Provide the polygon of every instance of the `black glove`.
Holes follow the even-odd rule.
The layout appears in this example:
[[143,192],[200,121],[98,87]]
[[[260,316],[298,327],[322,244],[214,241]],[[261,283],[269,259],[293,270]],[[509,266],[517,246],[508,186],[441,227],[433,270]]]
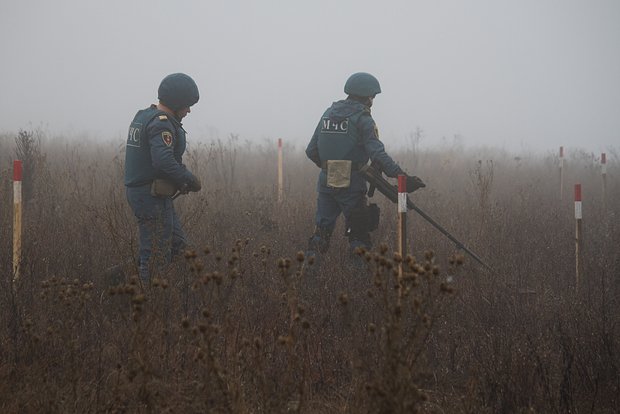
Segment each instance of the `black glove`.
[[413,176],[407,175],[406,186],[407,193],[411,193],[417,190],[417,189],[426,187],[425,183],[418,177],[417,176]]
[[196,192],[200,191],[202,187],[201,185],[201,181],[196,176],[192,176],[192,178],[187,184],[187,191],[192,192]]

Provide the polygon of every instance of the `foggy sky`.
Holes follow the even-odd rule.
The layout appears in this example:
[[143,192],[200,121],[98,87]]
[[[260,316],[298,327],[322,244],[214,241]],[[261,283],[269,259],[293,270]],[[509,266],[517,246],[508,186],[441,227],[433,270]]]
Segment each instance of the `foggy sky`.
[[166,74],[184,71],[196,80],[202,97],[184,123],[190,141],[238,134],[241,139],[258,140],[282,138],[306,143],[323,111],[333,101],[344,98],[343,85],[350,73],[365,71],[377,76],[384,92],[376,98],[372,112],[387,147],[403,142],[418,126],[425,132],[421,145],[431,146],[459,134],[466,146],[484,145],[514,150],[524,149],[547,150],[563,145],[598,151],[620,144],[620,0],[415,0],[389,1],[350,0],[174,1],[150,0],[19,0],[0,0],[0,133],[12,133],[20,129],[39,128],[56,134],[85,135],[123,142],[129,124],[136,111],[156,101],[157,85]]

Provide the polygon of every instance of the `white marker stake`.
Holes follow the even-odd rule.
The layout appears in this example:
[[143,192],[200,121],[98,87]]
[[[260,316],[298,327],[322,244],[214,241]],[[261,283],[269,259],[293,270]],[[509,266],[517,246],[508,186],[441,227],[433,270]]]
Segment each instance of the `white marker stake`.
[[575,208],[576,231],[575,240],[575,251],[576,265],[575,269],[576,273],[576,283],[575,288],[577,292],[579,290],[581,261],[580,260],[581,243],[582,223],[582,203],[581,184],[575,184],[574,190]]
[[282,202],[283,198],[283,159],[282,144],[282,140],[280,137],[278,140],[278,202]]
[[398,220],[399,224],[398,237],[399,244],[398,251],[402,259],[399,265],[398,286],[399,292],[398,297],[399,305],[402,294],[402,282],[404,265],[407,252],[406,224],[407,202],[407,193],[406,189],[407,177],[406,175],[398,175]]
[[601,156],[601,164],[602,184],[603,206],[606,211],[607,199],[607,191],[606,187],[607,187],[606,183],[607,179],[606,180],[607,170],[606,157],[606,153],[602,153]]
[[563,146],[560,146],[559,155],[559,165],[560,185],[560,200],[563,200],[563,183],[564,179],[563,175],[564,159],[564,150]]
[[22,244],[22,166],[22,161],[15,159],[13,167],[13,194],[14,202],[13,225],[13,282],[16,282],[20,276]]

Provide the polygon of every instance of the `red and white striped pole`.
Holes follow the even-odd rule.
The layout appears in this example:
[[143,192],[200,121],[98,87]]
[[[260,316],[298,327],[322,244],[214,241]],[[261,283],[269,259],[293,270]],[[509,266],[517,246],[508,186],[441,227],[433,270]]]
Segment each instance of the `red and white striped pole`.
[[564,171],[563,173],[564,165],[564,147],[560,145],[559,154],[559,166],[560,186],[560,200],[563,200],[563,191]]
[[607,187],[606,183],[607,181],[606,176],[607,178],[607,172],[606,153],[602,153],[601,156],[601,165],[602,185],[602,189],[603,203],[604,209],[606,209],[607,199],[606,192],[607,194]]
[[283,198],[283,157],[282,144],[282,140],[280,137],[278,140],[278,202],[282,202]]
[[22,161],[18,160],[14,160],[13,169],[13,197],[14,201],[13,224],[13,282],[17,281],[20,275],[22,246]]
[[577,292],[579,290],[580,276],[581,262],[580,258],[581,250],[582,217],[582,197],[581,184],[575,184],[574,189],[575,215],[576,224],[575,237],[575,257],[576,263],[575,267],[576,283],[575,288]]
[[399,302],[402,295],[402,285],[403,271],[407,249],[407,242],[406,231],[407,227],[406,223],[407,203],[407,176],[402,174],[398,176],[398,221],[399,225],[398,230],[398,252],[402,260],[399,265],[398,285],[399,293]]

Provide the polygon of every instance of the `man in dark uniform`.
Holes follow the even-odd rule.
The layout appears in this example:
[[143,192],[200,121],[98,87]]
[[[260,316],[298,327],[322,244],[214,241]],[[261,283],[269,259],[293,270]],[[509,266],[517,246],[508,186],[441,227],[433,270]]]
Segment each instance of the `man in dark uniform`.
[[[404,172],[396,162],[385,152],[384,145],[379,139],[377,126],[371,115],[371,108],[375,96],[381,92],[379,81],[371,74],[361,72],[350,75],[344,87],[347,98],[333,103],[322,116],[306,149],[306,155],[321,169],[317,187],[318,195],[314,234],[310,237],[307,255],[312,256],[327,251],[332,233],[339,215],[343,213],[352,255],[357,247],[371,248],[370,232],[378,225],[378,208],[367,206],[367,183],[358,170],[370,160],[390,177],[396,177]],[[407,175],[407,190],[411,192],[426,185],[417,177]]]
[[196,84],[192,78],[182,73],[175,73],[165,77],[161,82],[158,91],[159,103],[137,112],[129,128],[126,146],[125,177],[126,196],[139,225],[139,273],[143,282],[149,282],[153,265],[160,266],[171,261],[172,256],[180,253],[188,243],[173,206],[173,196],[179,192],[199,191],[201,187],[200,180],[191,173],[181,161],[186,148],[186,133],[180,121],[191,112],[190,108],[199,100],[199,92]]

